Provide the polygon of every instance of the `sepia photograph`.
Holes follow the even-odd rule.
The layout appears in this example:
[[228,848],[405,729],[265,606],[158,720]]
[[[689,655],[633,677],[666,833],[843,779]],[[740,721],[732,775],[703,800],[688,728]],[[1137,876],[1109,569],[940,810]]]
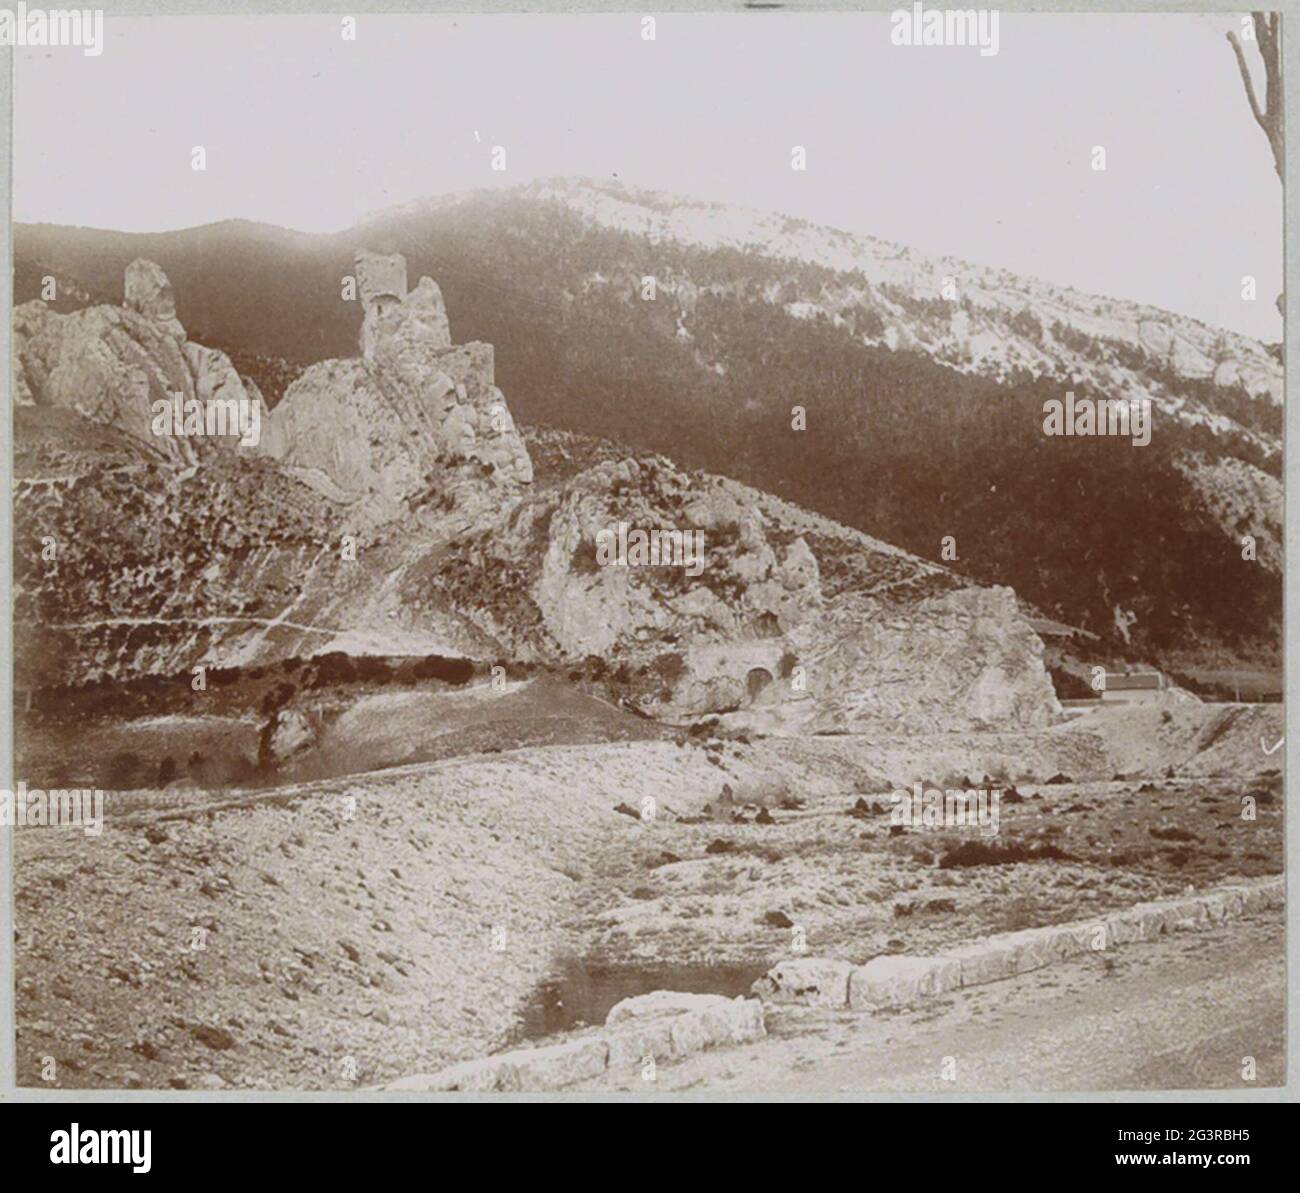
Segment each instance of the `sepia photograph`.
[[[14,1095],[249,1100],[280,1093],[348,1100],[695,1101],[1241,1094],[1288,1100],[1284,808],[1284,16],[1275,12],[1077,12],[738,4],[712,11],[380,12],[148,14],[5,3],[0,40],[11,59],[9,512],[12,723],[2,801]],[[152,1163],[66,1121],[49,1163]]]

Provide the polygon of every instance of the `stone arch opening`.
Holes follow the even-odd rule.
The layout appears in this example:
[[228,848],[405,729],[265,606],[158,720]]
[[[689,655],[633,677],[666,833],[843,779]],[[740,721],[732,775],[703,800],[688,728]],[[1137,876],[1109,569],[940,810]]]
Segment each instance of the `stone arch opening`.
[[749,705],[753,705],[759,702],[765,694],[772,695],[770,691],[774,678],[770,671],[761,667],[756,667],[749,671],[746,678],[746,687]]

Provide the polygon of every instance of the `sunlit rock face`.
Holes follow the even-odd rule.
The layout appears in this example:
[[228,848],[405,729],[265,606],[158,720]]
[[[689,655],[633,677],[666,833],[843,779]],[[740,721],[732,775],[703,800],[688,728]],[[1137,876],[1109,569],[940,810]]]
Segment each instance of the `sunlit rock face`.
[[28,629],[18,661],[23,686],[181,673],[196,665],[245,666],[336,649],[365,653],[456,653],[545,664],[607,685],[611,697],[649,716],[682,723],[716,715],[770,733],[951,731],[1047,725],[1059,712],[1040,646],[1009,589],[981,589],[942,568],[729,479],[683,470],[661,455],[615,457],[536,485],[531,457],[496,384],[491,344],[453,344],[441,291],[427,276],[409,290],[403,258],[363,252],[356,256],[360,355],[315,363],[290,384],[251,449],[223,450],[153,433],[150,416],[157,398],[262,401],[223,352],[186,340],[164,272],[140,260],[127,269],[125,307],[96,306],[63,316],[34,301],[16,311],[20,411],[15,494],[17,614]]
[[225,434],[194,437],[158,433],[154,420],[158,402],[185,403],[219,401],[233,411],[256,403],[259,426],[266,410],[255,383],[239,375],[226,353],[189,340],[176,315],[172,289],[165,273],[154,263],[138,258],[125,271],[126,306],[97,305],[61,315],[39,300],[21,304],[14,313],[16,394],[19,405],[68,408],[91,420],[117,426],[176,464],[189,468],[210,448],[234,448],[241,437],[232,419]]
[[330,497],[348,504],[359,524],[376,525],[423,510],[439,517],[457,512],[472,519],[502,493],[532,482],[532,465],[501,391],[495,386],[493,350],[487,343],[452,344],[443,297],[435,281],[425,276],[408,293],[404,258],[359,251],[356,258],[358,294],[363,310],[359,358],[323,361],[311,367],[289,387],[271,419],[265,450]]
[[[560,488],[528,497],[490,528],[460,544],[447,578],[453,602],[518,656],[584,667],[600,677],[616,676],[621,698],[649,716],[683,722],[717,714],[764,732],[859,731],[901,733],[1047,725],[1061,715],[1038,638],[1019,611],[1012,590],[976,588],[948,571],[722,478],[684,472],[661,457],[644,456],[603,463],[576,474]],[[639,530],[692,538],[698,552],[671,558],[638,558],[632,546]],[[851,584],[844,580],[845,560],[856,570]]]
[[903,605],[849,600],[829,612],[806,656],[816,727],[854,731],[951,732],[995,728],[1036,728],[1057,721],[1062,711],[1043,661],[1043,644],[1019,610],[1012,589],[961,587]]
[[139,258],[130,263],[125,271],[124,284],[125,305],[167,334],[182,342],[186,339],[185,331],[176,314],[174,291],[164,271],[153,262]]

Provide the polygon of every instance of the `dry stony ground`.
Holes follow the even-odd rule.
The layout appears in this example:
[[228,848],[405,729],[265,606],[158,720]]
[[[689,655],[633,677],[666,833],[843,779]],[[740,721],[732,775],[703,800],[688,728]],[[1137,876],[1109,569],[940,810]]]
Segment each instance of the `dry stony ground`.
[[134,795],[119,815],[110,801],[103,834],[93,838],[76,829],[24,828],[15,831],[15,920],[19,1081],[35,1085],[51,1070],[58,1086],[345,1088],[439,1066],[487,1051],[513,1031],[519,1005],[569,943],[564,924],[588,897],[589,860],[618,845],[633,822],[611,810],[622,799],[670,790],[687,798],[716,786],[716,772],[699,749],[655,743],[543,749],[445,762],[249,795],[189,796],[189,808],[146,811]]
[[[15,842],[18,1060],[20,1083],[63,1086],[350,1088],[436,1068],[501,1047],[516,1033],[522,1004],[564,960],[769,964],[792,954],[794,926],[803,930],[807,951],[858,960],[891,950],[924,951],[980,934],[1075,918],[1157,896],[1282,869],[1280,782],[1242,752],[1238,776],[1045,784],[1017,780],[1024,802],[1003,802],[999,846],[1054,846],[1069,858],[945,869],[941,859],[961,838],[927,829],[890,834],[885,794],[924,758],[928,782],[942,782],[952,761],[1002,760],[1011,775],[1097,749],[1055,731],[1033,737],[867,742],[853,738],[686,744],[640,742],[554,747],[455,759],[272,791],[168,796],[158,809],[136,796],[110,809],[102,837],[61,829],[19,829]],[[724,782],[739,801],[761,801],[773,823],[757,823],[753,806],[737,821],[717,801]],[[613,810],[657,800],[652,824]],[[1242,819],[1240,796],[1256,792],[1257,819]]]
[[[853,795],[818,797],[797,810],[773,809],[773,823],[660,823],[634,829],[626,851],[611,858],[604,878],[613,894],[610,905],[589,914],[590,953],[606,961],[760,962],[769,965],[794,954],[800,932],[805,952],[863,962],[885,952],[925,953],[981,935],[1089,917],[1106,910],[1239,878],[1282,871],[1282,819],[1279,783],[1255,784],[1256,819],[1243,820],[1240,782],[1208,779],[1029,786],[1019,789],[1024,803],[1002,803],[998,835],[909,827],[894,836],[886,798],[868,792],[863,800],[880,811],[853,814]],[[948,865],[966,841],[982,841],[1030,857],[1043,850],[1065,855],[1008,864]]]

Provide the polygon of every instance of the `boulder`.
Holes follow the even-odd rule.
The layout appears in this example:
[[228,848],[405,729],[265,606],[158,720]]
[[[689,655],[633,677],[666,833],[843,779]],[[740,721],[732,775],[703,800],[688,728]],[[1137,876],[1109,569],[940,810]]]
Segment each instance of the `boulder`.
[[517,1050],[456,1064],[436,1073],[415,1075],[385,1085],[386,1090],[427,1091],[533,1091],[557,1089],[598,1078],[608,1069],[623,1071],[642,1064],[647,1056],[662,1060],[677,1060],[714,1046],[744,1043],[764,1037],[765,1030],[761,1005],[752,1000],[666,991],[659,991],[623,1000],[610,1010],[604,1030],[548,1046]]
[[622,1073],[639,1068],[648,1057],[660,1061],[673,1060],[676,1055],[673,1036],[675,1016],[659,1016],[626,1021],[615,1030],[607,1032],[608,1054],[608,1069]]
[[1111,942],[1109,933],[1103,921],[1056,925],[1013,933],[1000,938],[1009,944],[1018,947],[1017,972],[1026,972],[1051,963],[1056,959],[1078,956],[1108,947]]
[[317,741],[316,731],[305,714],[295,709],[279,709],[263,728],[260,751],[260,758],[264,764],[277,765],[315,745]]
[[749,1042],[766,1035],[762,1007],[756,1000],[670,991],[658,991],[624,1000],[611,1009],[606,1019],[607,1037],[610,1042],[611,1065],[625,1066],[652,1055],[660,1059],[679,1059],[711,1047]]
[[1146,938],[1144,921],[1141,916],[1134,914],[1130,909],[1108,916],[1105,921],[1106,939],[1107,947],[1143,942]]
[[945,951],[945,956],[960,962],[962,986],[970,986],[1000,980],[1043,967],[1063,957],[1080,955],[1092,949],[1098,940],[1109,941],[1105,926],[1101,921],[1094,923],[1059,925],[999,935]]
[[514,1065],[500,1057],[487,1057],[458,1063],[435,1073],[417,1074],[388,1083],[384,1088],[388,1090],[415,1092],[485,1092],[514,1091],[520,1089],[518,1072]]
[[950,956],[914,957],[888,955],[879,957],[851,971],[848,984],[848,1004],[857,1010],[907,1006],[917,1001],[954,990],[963,984],[961,962]]
[[1243,900],[1243,914],[1250,914],[1254,912],[1285,906],[1285,878],[1278,877],[1269,879],[1240,888]]
[[530,1050],[522,1050],[512,1054],[520,1091],[555,1089],[601,1076],[607,1067],[608,1045],[602,1038],[584,1038]]
[[653,992],[624,999],[614,1005],[608,1013],[605,1022],[607,1027],[615,1027],[626,1022],[660,1016],[723,1010],[733,1004],[726,996],[663,990]]
[[780,962],[752,985],[753,993],[765,1002],[798,1004],[811,1006],[842,1007],[849,1002],[849,980],[854,968],[852,962],[826,958],[799,958]]

